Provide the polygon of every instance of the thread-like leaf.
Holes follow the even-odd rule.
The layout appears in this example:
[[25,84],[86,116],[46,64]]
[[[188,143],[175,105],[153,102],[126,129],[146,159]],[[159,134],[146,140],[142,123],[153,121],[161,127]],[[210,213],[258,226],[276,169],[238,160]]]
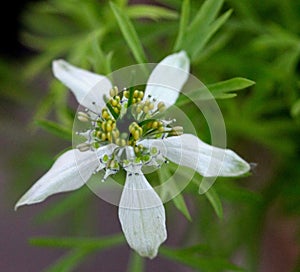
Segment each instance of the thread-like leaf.
[[182,4],[180,20],[179,24],[179,28],[178,33],[174,47],[174,51],[177,51],[181,49],[182,44],[189,20],[190,12],[190,0],[184,0]]
[[135,29],[129,18],[126,13],[122,12],[114,3],[110,2],[110,6],[117,21],[120,29],[128,45],[131,50],[133,55],[138,63],[147,63],[146,58],[142,45]]
[[162,19],[176,19],[178,18],[178,14],[174,11],[166,8],[157,6],[147,5],[139,4],[141,5],[132,5],[127,8],[127,13],[130,18],[147,18],[155,20]]
[[107,236],[99,238],[85,238],[63,237],[51,237],[31,238],[30,240],[30,244],[37,246],[49,247],[60,248],[87,248],[100,250],[101,249],[108,248],[121,244],[125,241],[123,234],[117,234],[115,235]]
[[53,134],[57,136],[67,140],[71,140],[72,138],[72,131],[67,128],[63,126],[52,121],[46,120],[37,120],[36,123],[39,126],[43,128]]
[[234,97],[237,95],[235,92],[249,87],[255,84],[255,82],[245,78],[237,77],[228,80],[222,81],[212,84],[210,84],[201,88],[193,90],[185,94],[187,96],[182,96],[177,100],[176,105],[178,106],[182,106],[191,101],[195,101],[193,102],[204,100],[215,98],[216,99],[226,99]]
[[223,218],[223,209],[221,201],[217,193],[214,188],[211,187],[205,194],[205,195],[211,204],[214,210],[219,218]]
[[144,270],[144,258],[143,258],[139,255],[136,252],[132,251],[130,257],[130,259],[128,267],[127,272],[143,272]]

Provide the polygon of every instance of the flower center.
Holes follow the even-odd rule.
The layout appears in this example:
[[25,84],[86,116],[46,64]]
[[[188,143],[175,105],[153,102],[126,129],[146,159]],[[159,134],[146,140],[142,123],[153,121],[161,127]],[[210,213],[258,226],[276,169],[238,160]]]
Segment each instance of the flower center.
[[[87,137],[87,142],[80,144],[76,147],[81,151],[92,150],[96,150],[100,147],[110,144],[117,145],[112,154],[106,154],[100,158],[101,163],[105,164],[107,169],[114,169],[119,170],[119,163],[125,168],[130,164],[130,160],[134,160],[134,164],[143,164],[151,162],[153,158],[158,156],[159,151],[155,149],[150,150],[142,146],[139,142],[145,139],[157,139],[165,137],[181,135],[183,131],[182,127],[172,127],[171,124],[176,120],[162,120],[162,114],[166,109],[165,103],[157,101],[151,97],[144,97],[144,91],[138,90],[138,88],[133,88],[125,89],[120,92],[116,86],[109,91],[110,96],[105,98],[106,106],[101,110],[101,114],[96,114],[88,109],[84,112],[78,112],[77,116],[80,121],[90,123],[91,127],[88,131],[77,134]],[[126,146],[132,151],[130,156],[121,154],[120,150],[124,149]]]

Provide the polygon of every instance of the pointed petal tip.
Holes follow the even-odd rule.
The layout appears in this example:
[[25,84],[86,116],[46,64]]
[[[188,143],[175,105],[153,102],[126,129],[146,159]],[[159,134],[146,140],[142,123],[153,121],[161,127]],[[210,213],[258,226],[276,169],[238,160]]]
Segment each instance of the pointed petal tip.
[[189,59],[187,52],[184,50],[179,51],[178,54],[177,52],[178,56],[188,59]]
[[52,71],[54,76],[58,79],[59,79],[59,74],[61,71],[62,68],[63,70],[66,66],[66,62],[65,61],[61,59],[57,59],[57,60],[52,61]]
[[23,202],[23,203],[19,201],[19,202],[16,203],[14,207],[14,211],[17,212],[20,207],[31,204],[35,204],[33,203],[27,203]]
[[149,244],[142,246],[144,247],[134,248],[132,247],[140,256],[151,259],[151,260],[157,257],[160,245],[166,241],[167,237],[167,233],[166,232],[164,238],[163,236],[159,244],[156,244],[155,246],[150,242]]
[[190,60],[186,51],[182,50],[177,53],[173,54],[174,58],[178,58],[179,62],[179,67],[177,68],[179,68],[185,71],[185,72],[189,72],[190,64]]
[[209,145],[200,140],[197,136],[190,134],[182,134],[184,135],[170,137],[159,140],[145,140],[140,143],[147,147],[155,146],[162,152],[163,150],[163,155],[174,163],[194,169],[196,171],[201,175],[205,177],[216,177],[221,176],[236,177],[241,176],[247,173],[251,170],[251,165],[233,151],[229,149],[224,149]]
[[182,88],[188,79],[189,77],[190,65],[190,61],[188,56],[185,51],[181,51],[167,56],[161,61],[157,65],[153,70],[148,80],[145,92],[145,97],[150,95],[160,101],[164,102],[167,107],[175,104]]
[[[166,59],[170,58],[169,59],[166,64],[174,66],[176,68],[177,68],[187,71],[185,72],[189,72],[190,60],[186,51],[182,50],[178,52],[168,56],[168,57],[164,58]],[[169,62],[171,63],[168,63]]]
[[59,76],[59,72],[60,74],[61,70],[63,70],[67,71],[70,64],[64,60],[63,59],[59,59],[52,61],[52,70],[55,77],[58,78]]
[[41,202],[45,200],[47,198],[35,199],[30,199],[27,195],[27,191],[18,201],[15,205],[14,207],[14,211],[17,211],[19,208],[20,207],[27,205],[36,204]]
[[[108,94],[109,90],[113,87],[109,79],[102,75],[99,75],[84,69],[75,66],[62,59],[57,59],[52,62],[52,70],[54,77],[63,83],[75,96],[79,104],[84,106],[97,112],[97,110],[105,105],[105,102],[101,99],[104,94]],[[95,105],[94,101],[98,101]]]
[[167,238],[167,234],[165,218],[165,211],[162,203],[159,197],[143,175],[133,175],[127,174],[125,185],[120,201],[119,208],[119,218],[124,235],[130,247],[136,251],[140,256],[152,259],[157,255],[159,247]]
[[24,196],[22,196],[15,205],[14,207],[14,211],[16,211],[21,207],[27,205],[34,204],[42,201],[35,201],[31,202],[27,200],[27,202],[24,198]]
[[20,207],[27,204],[28,203],[24,202],[23,197],[24,196],[22,196],[15,205],[14,207],[14,211],[17,211],[19,207]]
[[52,65],[56,65],[68,63],[63,59],[56,59],[52,61]]
[[14,211],[16,212],[20,206],[20,204],[16,203],[14,207]]
[[233,176],[240,176],[245,174],[251,171],[251,164],[250,164],[233,151],[229,149],[226,149],[226,153],[227,158],[223,158],[225,162],[228,157],[228,161],[231,161],[231,165],[233,174]]
[[57,60],[53,60],[52,63],[52,68],[54,69],[61,65],[65,63],[66,62],[62,59],[55,59]]

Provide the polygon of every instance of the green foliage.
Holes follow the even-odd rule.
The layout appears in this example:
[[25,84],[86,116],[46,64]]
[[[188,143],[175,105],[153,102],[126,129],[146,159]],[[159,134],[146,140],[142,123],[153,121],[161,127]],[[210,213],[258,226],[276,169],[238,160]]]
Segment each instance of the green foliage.
[[190,1],[188,0],[184,0],[182,3],[181,13],[179,26],[178,33],[174,47],[174,51],[176,51],[180,50],[181,47],[182,49],[182,45],[186,34],[187,28],[189,22],[190,10]]
[[133,55],[138,63],[146,63],[146,58],[142,45],[136,32],[132,24],[129,19],[116,5],[111,2],[110,5],[112,9],[117,21],[121,31],[129,47],[132,51]]
[[230,98],[234,97],[238,94],[232,92],[244,89],[255,84],[255,82],[244,78],[233,78],[228,80],[209,85],[207,87],[215,98],[221,98],[219,99]]
[[205,256],[200,256],[207,250],[203,250],[203,247],[194,246],[194,247],[186,249],[173,249],[165,247],[161,247],[160,253],[162,256],[168,258],[172,260],[186,265],[197,270],[202,271],[214,272],[226,270],[229,271],[244,271],[244,270],[222,258],[207,256],[205,253]]
[[49,272],[68,271],[72,271],[77,266],[89,255],[94,252],[110,248],[122,244],[124,241],[123,235],[114,235],[101,238],[65,238],[61,237],[57,238],[52,237],[50,238],[32,238],[30,241],[31,244],[45,247],[66,248],[71,249],[68,253],[62,257],[52,265],[45,271]]
[[206,198],[207,197],[215,211],[219,218],[222,219],[223,217],[223,209],[221,201],[218,195],[214,189],[215,188],[210,188],[205,194]]
[[292,106],[291,111],[291,115],[294,117],[298,117],[300,114],[300,99],[296,101]]
[[43,128],[49,132],[52,133],[57,136],[67,140],[71,140],[72,138],[72,131],[67,129],[63,126],[51,121],[47,120],[37,120],[36,123],[39,126]]
[[132,252],[127,272],[140,272],[144,271],[144,259],[136,253],[134,252]]
[[128,16],[135,19],[142,18],[146,18],[154,20],[165,19],[176,19],[178,18],[178,14],[174,11],[169,9],[157,6],[143,5],[135,5],[131,6],[128,6],[127,11]]
[[100,250],[109,248],[124,243],[124,238],[122,234],[117,234],[115,235],[107,236],[99,238],[72,238],[58,237],[38,238],[34,238],[30,239],[30,243],[33,245],[46,247],[65,248],[85,248],[91,250]]
[[57,220],[61,220],[68,213],[72,212],[75,208],[79,210],[80,206],[87,205],[87,199],[89,195],[90,197],[90,190],[87,188],[83,188],[69,195],[67,195],[60,201],[47,206],[36,218],[37,223],[45,223]]
[[[22,42],[37,53],[27,63],[22,62],[22,71],[19,63],[0,60],[0,85],[4,106],[7,100],[17,105],[31,107],[34,100],[35,112],[33,116],[34,124],[64,140],[70,140],[74,114],[74,109],[67,90],[49,74],[51,63],[56,58],[64,58],[76,65],[101,74],[108,74],[123,66],[150,61],[157,62],[172,52],[186,50],[192,62],[191,72],[206,84],[202,89],[188,90],[189,99],[182,95],[176,103],[191,119],[202,139],[209,139],[209,132],[204,119],[199,117],[191,101],[202,101],[213,97],[217,99],[225,119],[229,147],[239,152],[246,160],[258,163],[250,177],[231,180],[220,177],[205,195],[198,194],[200,177],[195,175],[192,183],[185,188],[184,192],[172,199],[171,209],[176,208],[188,219],[184,239],[176,249],[164,246],[159,252],[160,256],[198,271],[257,271],[262,257],[260,253],[264,242],[262,235],[269,211],[276,208],[283,218],[295,217],[299,219],[300,212],[299,129],[300,98],[299,89],[300,34],[299,3],[291,0],[282,1],[234,0],[208,0],[204,1],[186,0],[182,1],[159,0],[162,5],[130,4],[125,0],[109,2],[92,0],[48,0],[37,3],[32,3],[23,15]],[[100,254],[102,250],[125,243],[124,236],[120,235],[91,238],[35,238],[30,241],[32,245],[68,249],[67,253],[46,271],[73,271],[92,253]],[[93,222],[87,213],[89,190],[80,190],[45,208],[37,218],[39,223],[58,222],[67,214],[79,221],[85,216]],[[26,152],[27,160],[16,165],[23,179],[43,165],[51,165],[45,148],[52,149],[34,138],[35,142]],[[146,271],[148,263],[132,252],[127,272]],[[157,174],[157,183],[162,183],[171,176],[174,169],[169,164],[170,170],[161,169]],[[50,87],[34,85],[33,78],[48,78]],[[241,268],[228,261],[242,254]],[[49,91],[35,100],[38,92],[32,93],[31,89]],[[174,195],[178,188],[161,192],[165,196]],[[7,125],[7,120],[2,117],[0,121]],[[15,177],[20,185],[20,176]],[[169,224],[177,224],[175,219]]]
[[179,211],[182,212],[183,215],[190,221],[192,221],[192,219],[186,204],[184,198],[181,194],[178,194],[177,196],[172,199],[174,203],[174,204]]
[[223,99],[232,98],[238,95],[234,91],[242,90],[251,86],[256,83],[252,81],[244,78],[234,78],[227,80],[223,81],[213,84],[209,84],[199,89],[192,90],[186,93],[187,96],[181,96],[176,103],[178,106],[182,106],[192,101],[194,103],[205,100],[214,98],[219,99]]
[[85,259],[87,255],[91,254],[91,250],[83,248],[85,249],[79,248],[81,249],[77,249],[73,250],[65,255],[59,259],[52,265],[45,270],[47,272],[67,272],[71,271],[75,268]]
[[160,181],[162,185],[166,180],[174,185],[163,187],[165,188],[162,194],[163,197],[168,198],[171,196],[176,196],[171,198],[176,208],[190,221],[192,220],[192,219],[185,201],[184,197],[180,194],[178,194],[179,191],[177,186],[175,185],[176,183],[169,169],[165,168],[158,170],[158,174]]
[[[180,32],[185,30],[184,39],[180,48],[185,50],[191,55],[192,61],[196,60],[206,44],[219,28],[224,24],[231,14],[230,10],[225,13],[216,19],[218,13],[223,3],[223,0],[206,0],[199,10],[188,26],[186,26],[186,19],[188,7],[188,3],[184,3],[182,8],[183,18],[184,22],[181,22],[180,28]],[[176,47],[179,48],[179,46]]]

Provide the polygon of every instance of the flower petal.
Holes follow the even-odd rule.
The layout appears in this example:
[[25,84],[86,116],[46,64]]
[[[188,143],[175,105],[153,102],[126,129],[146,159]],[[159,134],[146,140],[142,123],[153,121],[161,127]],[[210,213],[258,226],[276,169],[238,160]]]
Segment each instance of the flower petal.
[[110,89],[112,88],[111,82],[104,76],[93,73],[76,67],[63,60],[57,60],[53,62],[52,68],[54,76],[58,79],[73,92],[79,104],[80,104],[90,109],[95,110],[95,106],[102,108],[105,104],[102,98],[104,94],[108,94]]
[[55,162],[48,172],[39,179],[20,199],[15,206],[15,210],[20,206],[27,204],[32,204],[36,203],[41,202],[51,195],[61,192],[69,191],[77,189],[84,185],[87,180],[89,179],[93,172],[99,165],[99,161],[95,153],[91,151],[81,152],[77,149],[73,149],[66,152],[61,155]]
[[127,172],[127,176],[120,202],[119,213],[119,217],[124,234],[130,247],[137,251],[141,256],[145,257],[154,258],[157,254],[160,244],[166,240],[167,236],[165,222],[165,211],[162,203],[159,197],[143,175],[141,171],[136,173]]
[[175,103],[180,93],[180,91],[187,80],[189,76],[189,72],[190,62],[188,57],[185,51],[181,51],[181,52],[170,55],[165,58],[155,67],[150,76],[148,80],[146,88],[144,97],[148,97],[150,95],[160,101],[164,102],[166,106],[171,106]]
[[185,166],[194,169],[203,176],[207,177],[226,176],[238,176],[250,171],[250,165],[244,160],[231,150],[219,148],[206,144],[197,137],[190,134],[184,134],[180,136],[176,136],[158,140],[145,140],[140,143],[146,147],[156,146],[163,154],[164,156],[177,164]]

